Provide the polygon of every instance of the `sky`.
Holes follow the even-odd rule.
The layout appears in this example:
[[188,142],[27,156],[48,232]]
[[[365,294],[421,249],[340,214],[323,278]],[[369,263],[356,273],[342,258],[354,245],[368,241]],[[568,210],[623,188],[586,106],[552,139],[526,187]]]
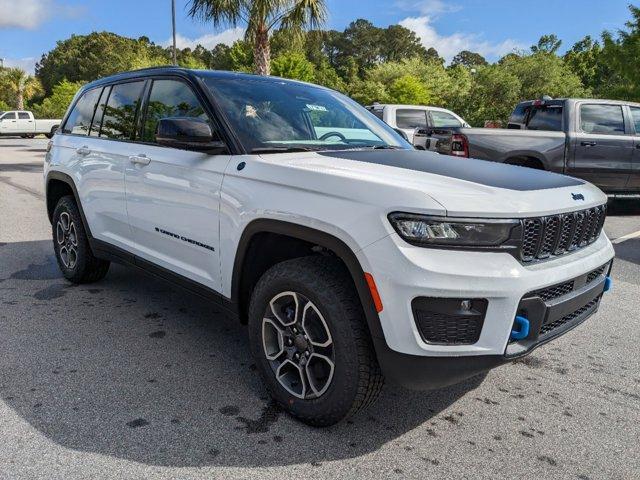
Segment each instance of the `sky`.
[[[352,21],[358,18],[365,18],[381,28],[398,23],[414,31],[426,47],[433,47],[448,61],[461,50],[472,50],[480,53],[490,60],[495,60],[515,49],[528,49],[542,34],[555,33],[563,42],[563,50],[568,48],[587,34],[598,38],[603,30],[615,31],[621,29],[630,17],[627,6],[631,0],[335,0],[326,0],[329,14],[327,28],[342,30]],[[0,54],[5,66],[19,66],[33,73],[35,63],[60,40],[66,39],[73,34],[87,34],[93,31],[111,31],[121,35],[133,37],[147,36],[156,43],[169,45],[171,34],[170,0],[0,0]],[[242,36],[243,28],[228,26],[216,29],[211,25],[187,17],[189,0],[176,0],[178,43],[179,47],[194,46],[199,43],[210,49],[218,43],[231,43]]]

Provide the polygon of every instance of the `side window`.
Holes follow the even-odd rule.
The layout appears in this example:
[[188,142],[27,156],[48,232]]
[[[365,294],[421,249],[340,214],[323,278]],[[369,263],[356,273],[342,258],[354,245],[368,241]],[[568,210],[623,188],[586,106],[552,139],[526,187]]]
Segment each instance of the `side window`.
[[583,104],[580,108],[580,124],[581,128],[584,133],[621,135],[625,133],[623,111],[621,106],[613,105],[589,104]]
[[144,81],[139,81],[113,85],[106,106],[100,131],[100,137],[104,137],[116,140],[130,140],[134,137],[136,116],[140,102],[141,95],[144,87]]
[[433,123],[433,127],[461,127],[462,123],[452,115],[446,112],[432,110],[430,113]]
[[16,119],[16,113],[14,112],[8,112],[1,118],[4,120],[12,120]]
[[375,115],[375,116],[381,120],[383,120],[383,109],[378,108],[378,109],[373,108],[368,110]]
[[109,94],[112,88],[108,86],[102,89],[99,99],[95,111],[89,132],[89,136],[97,137],[100,133],[100,129],[104,112]]
[[209,120],[202,106],[189,86],[182,81],[174,80],[154,80],[152,86],[146,111],[146,115],[142,141],[151,143],[155,141],[155,135],[158,122],[161,118],[180,117],[191,117]]
[[88,134],[93,116],[96,103],[101,89],[97,88],[85,92],[76,103],[67,120],[63,128],[63,133],[69,134],[86,135]]
[[532,109],[528,120],[527,129],[532,130],[557,131],[561,131],[562,127],[563,107],[558,105],[559,106],[548,106],[536,107]]
[[28,120],[30,119],[30,115],[26,112],[18,112],[18,119],[23,120]]
[[640,135],[640,107],[630,107],[633,123],[634,121],[635,131],[636,135]]
[[396,124],[398,128],[413,129],[418,127],[423,128],[427,127],[426,110],[410,109],[398,109],[396,112]]

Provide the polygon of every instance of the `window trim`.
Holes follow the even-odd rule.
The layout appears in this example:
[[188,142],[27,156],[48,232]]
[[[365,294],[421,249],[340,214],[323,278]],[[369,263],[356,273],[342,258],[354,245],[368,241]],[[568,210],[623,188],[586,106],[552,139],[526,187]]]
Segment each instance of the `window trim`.
[[[577,127],[577,131],[586,135],[596,135],[619,136],[626,136],[630,135],[628,121],[627,117],[625,113],[625,105],[623,104],[602,103],[596,102],[582,102],[578,104],[578,112],[577,119],[578,123]],[[624,133],[618,133],[588,132],[583,130],[582,125],[582,110],[583,106],[602,106],[619,107],[622,114]]]

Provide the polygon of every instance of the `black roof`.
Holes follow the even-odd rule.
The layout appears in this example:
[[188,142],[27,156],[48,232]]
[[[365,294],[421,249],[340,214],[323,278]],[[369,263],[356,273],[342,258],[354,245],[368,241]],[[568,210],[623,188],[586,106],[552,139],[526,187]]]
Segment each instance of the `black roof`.
[[326,88],[320,86],[300,81],[271,76],[263,76],[255,74],[217,70],[196,70],[173,66],[162,66],[146,68],[125,72],[119,73],[93,81],[84,86],[83,91],[93,87],[125,80],[137,78],[142,78],[153,75],[173,74],[193,79],[197,77],[202,78],[241,79],[256,81],[286,83],[311,86],[319,88]]

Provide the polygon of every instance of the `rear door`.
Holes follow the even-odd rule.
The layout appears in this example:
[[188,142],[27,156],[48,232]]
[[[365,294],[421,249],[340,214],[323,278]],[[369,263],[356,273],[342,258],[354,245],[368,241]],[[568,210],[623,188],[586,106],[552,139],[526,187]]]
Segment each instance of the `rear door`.
[[624,191],[630,174],[634,149],[634,140],[632,134],[632,127],[625,119],[625,112],[624,107],[620,105],[582,102],[576,106],[578,118],[577,130],[572,140],[574,151],[573,159],[569,163],[568,174],[587,180],[608,192]]
[[632,161],[631,170],[627,182],[627,190],[637,193],[640,192],[640,107],[634,106],[630,106],[629,109],[631,122],[634,130],[634,149],[632,157]]
[[205,101],[184,79],[167,77],[153,79],[147,96],[141,138],[130,150],[125,173],[128,216],[135,242],[135,251],[140,257],[221,292],[219,249],[219,223],[220,191],[224,172],[231,157],[227,155],[215,155],[160,146],[155,141],[156,126],[161,118],[180,117],[193,117],[209,121],[214,132],[219,131],[204,105]]
[[25,111],[17,112],[17,131],[23,133],[33,133],[35,130],[35,123],[33,119],[32,115]]

